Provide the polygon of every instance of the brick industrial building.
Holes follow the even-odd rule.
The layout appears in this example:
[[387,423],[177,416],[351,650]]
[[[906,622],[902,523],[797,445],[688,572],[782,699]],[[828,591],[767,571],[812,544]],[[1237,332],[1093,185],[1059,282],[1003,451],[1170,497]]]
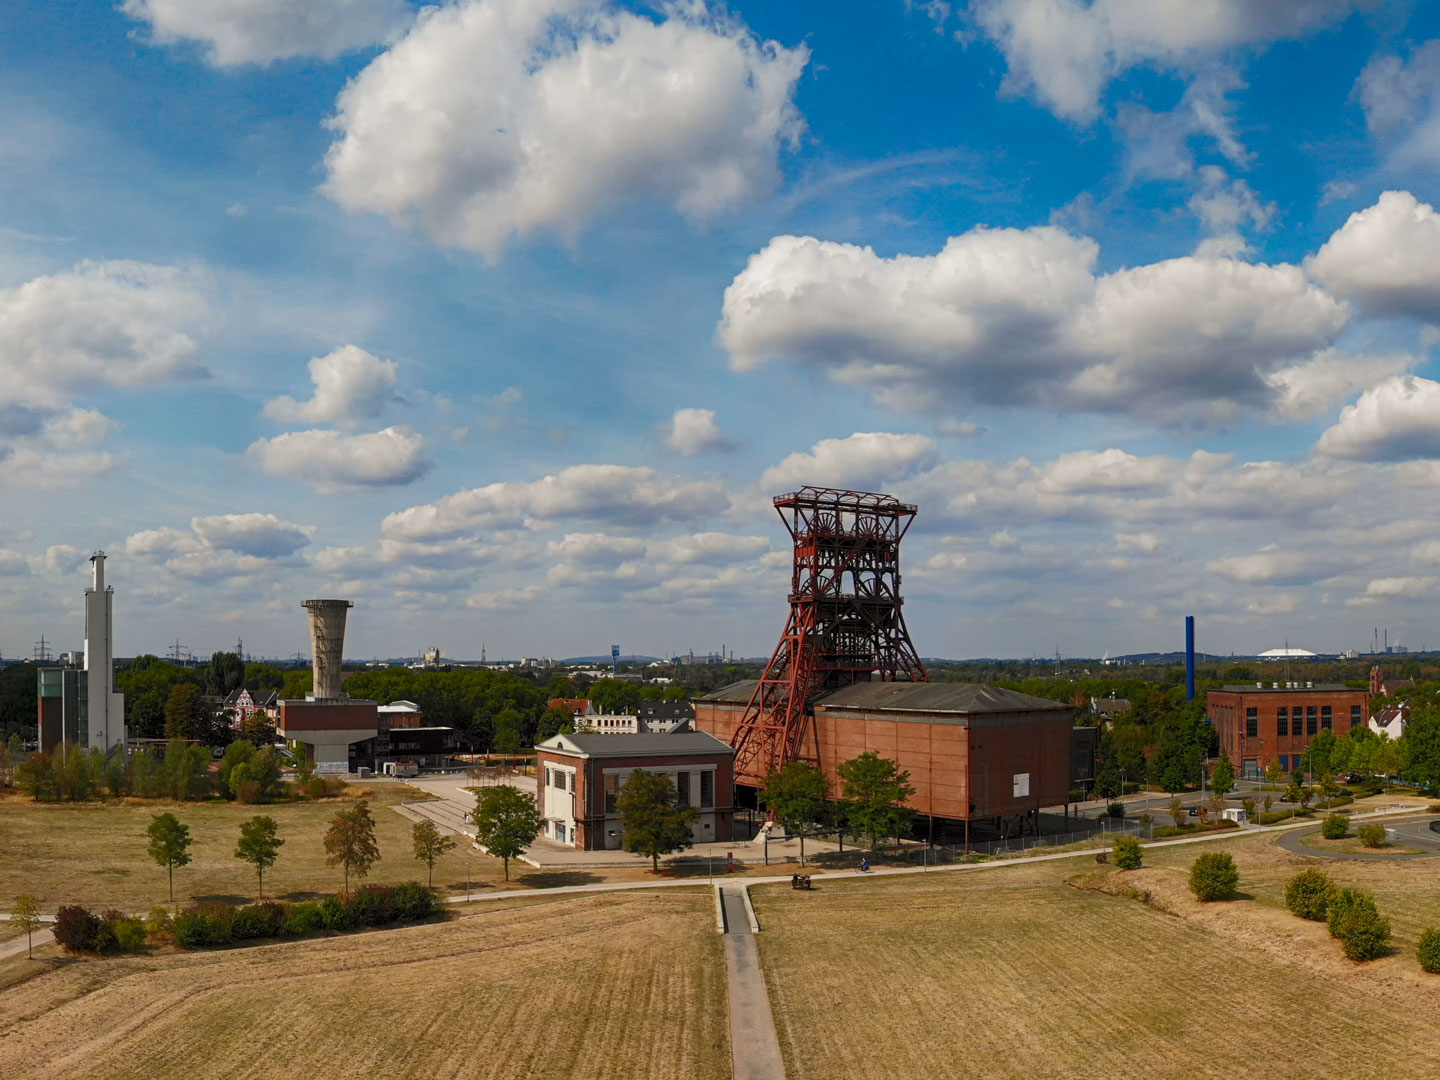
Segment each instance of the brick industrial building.
[[1277,761],[1285,772],[1301,769],[1302,757],[1317,733],[1329,729],[1338,737],[1369,722],[1369,693],[1339,684],[1276,682],[1227,686],[1207,692],[1207,715],[1215,726],[1220,748],[1228,755],[1242,777],[1258,778],[1272,761]]
[[[908,770],[915,791],[906,804],[922,815],[951,820],[998,819],[1006,826],[1018,818],[1022,824],[1042,807],[1066,804],[1072,784],[1072,737],[1075,707],[988,685],[951,683],[859,682],[813,699],[813,714],[799,756],[818,765],[839,793],[838,765],[871,750]],[[695,701],[696,727],[725,741],[732,739],[757,685],[753,679],[728,686]]]
[[555,736],[537,745],[537,800],[544,822],[544,835],[554,841],[585,850],[620,849],[623,822],[615,807],[619,792],[632,772],[639,769],[671,776],[681,800],[699,811],[691,833],[697,842],[730,841],[733,816],[733,748],[702,732],[680,732],[659,734],[572,734]]

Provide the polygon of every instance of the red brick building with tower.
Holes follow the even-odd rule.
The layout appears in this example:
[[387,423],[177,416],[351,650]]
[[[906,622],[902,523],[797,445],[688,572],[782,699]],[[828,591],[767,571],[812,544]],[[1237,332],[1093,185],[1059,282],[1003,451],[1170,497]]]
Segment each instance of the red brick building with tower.
[[1207,714],[1216,730],[1220,748],[1227,754],[1241,777],[1258,778],[1272,761],[1277,761],[1285,772],[1301,769],[1302,757],[1318,732],[1329,729],[1338,737],[1369,722],[1369,693],[1339,684],[1274,682],[1227,686],[1207,692]]

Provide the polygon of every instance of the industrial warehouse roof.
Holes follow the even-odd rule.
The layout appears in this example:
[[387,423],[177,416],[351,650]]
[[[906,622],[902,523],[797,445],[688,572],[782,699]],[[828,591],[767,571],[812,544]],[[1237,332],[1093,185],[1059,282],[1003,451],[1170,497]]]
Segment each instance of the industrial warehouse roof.
[[1263,693],[1292,694],[1303,692],[1315,693],[1320,692],[1365,692],[1341,683],[1305,683],[1293,682],[1289,683],[1279,682],[1280,683],[1246,684],[1233,684],[1225,685],[1221,688],[1223,692],[1247,694]]
[[538,748],[579,754],[591,757],[627,757],[689,755],[733,753],[731,747],[708,733],[700,732],[676,732],[669,733],[563,734],[555,736],[539,744]]
[[[815,704],[830,707],[933,713],[980,714],[1056,711],[1074,712],[1073,708],[1063,703],[985,684],[888,682],[874,681],[853,684],[817,698]],[[757,685],[758,680],[744,680],[711,693],[700,700],[748,703]]]

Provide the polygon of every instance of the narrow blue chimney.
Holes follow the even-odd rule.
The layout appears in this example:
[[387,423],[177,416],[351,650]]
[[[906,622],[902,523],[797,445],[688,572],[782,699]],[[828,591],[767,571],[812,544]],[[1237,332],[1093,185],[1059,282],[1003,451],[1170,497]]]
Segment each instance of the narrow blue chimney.
[[1195,697],[1195,655],[1194,632],[1194,616],[1187,616],[1185,620],[1186,642],[1186,701],[1193,701]]

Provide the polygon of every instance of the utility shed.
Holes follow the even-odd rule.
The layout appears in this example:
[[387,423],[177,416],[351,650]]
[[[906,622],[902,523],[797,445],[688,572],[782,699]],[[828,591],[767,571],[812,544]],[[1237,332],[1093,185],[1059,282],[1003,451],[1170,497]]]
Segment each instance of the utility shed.
[[[1010,818],[1066,802],[1071,785],[1071,742],[1075,707],[984,684],[893,682],[857,683],[815,698],[801,756],[819,765],[839,792],[838,765],[869,750],[899,763],[916,789],[907,804],[919,813],[947,819]],[[733,736],[757,683],[746,679],[695,701],[697,728],[728,742]]]

